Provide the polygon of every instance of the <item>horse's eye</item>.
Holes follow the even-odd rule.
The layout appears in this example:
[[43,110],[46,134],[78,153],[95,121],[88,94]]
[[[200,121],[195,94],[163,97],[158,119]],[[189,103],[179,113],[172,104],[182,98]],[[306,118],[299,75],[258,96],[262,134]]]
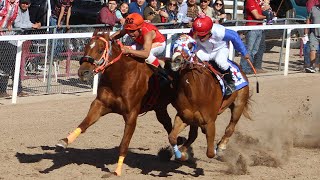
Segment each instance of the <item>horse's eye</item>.
[[181,61],[181,59],[179,58],[177,58],[173,61],[176,63],[182,62]]
[[103,50],[99,50],[99,54],[102,54],[104,51]]

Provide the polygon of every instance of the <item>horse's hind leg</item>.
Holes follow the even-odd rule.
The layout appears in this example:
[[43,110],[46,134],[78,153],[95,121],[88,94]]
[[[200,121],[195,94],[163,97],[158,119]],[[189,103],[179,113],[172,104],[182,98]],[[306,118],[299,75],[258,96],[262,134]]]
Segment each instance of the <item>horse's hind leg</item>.
[[190,129],[187,141],[186,141],[180,149],[183,152],[187,152],[188,149],[191,145],[196,139],[198,135],[198,126],[196,125],[190,125]]
[[104,103],[97,99],[95,99],[91,104],[89,111],[86,117],[85,118],[77,128],[65,138],[60,140],[58,144],[55,146],[58,148],[65,148],[75,140],[80,134],[85,132],[87,128],[91,126],[93,124],[102,116],[103,116],[108,113],[112,110],[106,107],[105,107]]
[[227,144],[229,141],[229,139],[232,135],[234,133],[235,127],[239,120],[247,104],[247,101],[249,97],[248,93],[243,93],[239,92],[239,94],[234,103],[229,106],[229,107],[231,111],[231,116],[230,121],[227,127],[226,128],[224,136],[222,137],[217,146],[217,151],[218,153],[221,152],[226,149]]

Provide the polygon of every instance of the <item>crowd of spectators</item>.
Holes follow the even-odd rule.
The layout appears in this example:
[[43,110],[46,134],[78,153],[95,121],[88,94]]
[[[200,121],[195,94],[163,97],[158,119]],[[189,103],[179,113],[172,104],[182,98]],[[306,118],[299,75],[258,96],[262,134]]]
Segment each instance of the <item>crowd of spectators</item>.
[[[197,4],[197,0],[132,0],[130,4],[128,1],[119,2],[118,0],[108,0],[101,8],[97,14],[96,21],[97,24],[105,24],[109,30],[116,30],[122,27],[125,23],[125,18],[132,13],[138,13],[143,17],[145,21],[153,23],[170,23],[177,24],[182,23],[191,28],[193,20],[200,14],[204,14],[212,19],[216,23],[222,24],[226,20],[231,18],[231,14],[225,13],[224,0],[200,0]],[[40,8],[33,8],[28,10],[31,4],[30,0],[0,0],[0,35],[4,35],[6,31],[2,31],[2,29],[8,29],[9,31],[14,27],[23,28],[37,29],[44,25],[39,21],[44,14],[39,12]],[[70,28],[70,19],[73,6],[78,1],[70,0],[54,0],[50,20],[50,26],[57,26],[57,33],[67,32]],[[15,58],[15,54],[11,54],[5,55],[6,52],[16,52],[16,45],[7,45],[11,42],[1,42],[0,49],[1,56],[0,59],[0,97],[7,97],[6,88],[9,75],[13,77],[13,66]],[[246,46],[249,52],[253,66],[260,72],[265,72],[261,67],[263,54],[265,49],[265,32],[260,30],[249,31],[246,35]],[[246,0],[244,9],[246,10],[245,17],[248,20],[260,20],[267,19],[268,23],[272,25],[272,19],[275,14],[268,4],[269,0]],[[252,73],[251,68],[247,62],[241,59],[241,67],[248,73]],[[311,10],[319,1],[317,0],[308,0],[308,9]],[[314,61],[315,48],[312,48],[311,53],[312,60],[310,68],[313,67]],[[261,23],[249,22],[245,25],[261,25]],[[21,85],[21,81],[19,81],[19,93],[23,96]],[[63,41],[57,41],[56,46],[62,46]],[[13,61],[8,69],[8,58]],[[310,19],[314,21],[318,21],[318,19]],[[66,25],[66,28],[62,28],[62,25]],[[11,47],[10,51],[8,51],[7,47]],[[316,2],[311,5],[311,1]],[[317,16],[308,16],[312,18]],[[121,26],[114,27],[118,24]],[[3,58],[7,58],[5,61]]]

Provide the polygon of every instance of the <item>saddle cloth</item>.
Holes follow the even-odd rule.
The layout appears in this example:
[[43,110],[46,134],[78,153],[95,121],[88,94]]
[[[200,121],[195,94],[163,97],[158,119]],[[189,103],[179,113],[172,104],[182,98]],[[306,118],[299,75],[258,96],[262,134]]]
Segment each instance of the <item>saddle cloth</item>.
[[[235,82],[235,88],[236,91],[241,89],[249,84],[244,78],[241,73],[239,68],[233,61],[229,60],[228,61],[229,65],[232,72],[232,77]],[[219,81],[220,85],[222,89],[223,95],[225,96],[226,87],[225,86],[224,81],[220,76],[216,74],[216,76]]]

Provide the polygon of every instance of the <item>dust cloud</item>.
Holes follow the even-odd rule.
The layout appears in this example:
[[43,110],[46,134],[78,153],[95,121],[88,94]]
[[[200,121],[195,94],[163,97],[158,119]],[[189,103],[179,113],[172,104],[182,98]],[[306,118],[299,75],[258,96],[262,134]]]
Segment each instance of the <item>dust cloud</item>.
[[[284,107],[278,104],[274,104],[264,105],[266,115],[255,115],[256,119],[251,122],[245,122],[249,125],[254,123],[253,127],[248,127],[246,131],[237,131],[232,137],[223,157],[223,160],[228,164],[228,173],[233,174],[248,174],[248,166],[257,166],[280,167],[290,160],[293,148],[320,148],[320,114],[319,110],[320,106],[320,99],[311,100],[308,96],[304,99],[300,99],[295,106]],[[264,119],[259,119],[260,116]],[[272,110],[269,113],[268,110]]]

